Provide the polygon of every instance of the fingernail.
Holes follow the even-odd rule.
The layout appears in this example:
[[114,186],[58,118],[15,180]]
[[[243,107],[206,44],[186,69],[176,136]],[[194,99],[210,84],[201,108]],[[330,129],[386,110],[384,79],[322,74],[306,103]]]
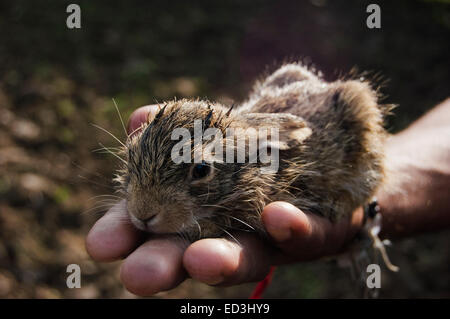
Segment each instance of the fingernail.
[[264,222],[266,229],[273,239],[279,242],[288,241],[292,236],[292,231],[290,223],[291,218],[286,218],[286,213],[293,210],[297,210],[297,208],[287,203],[282,202],[278,202],[270,205],[266,208],[266,211],[263,215]]

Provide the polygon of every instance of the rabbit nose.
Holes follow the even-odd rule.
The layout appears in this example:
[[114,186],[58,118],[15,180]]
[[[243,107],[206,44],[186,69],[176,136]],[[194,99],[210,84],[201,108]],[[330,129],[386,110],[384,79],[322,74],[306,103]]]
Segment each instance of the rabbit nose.
[[145,224],[149,223],[151,221],[155,218],[157,214],[155,214],[147,218],[138,218],[139,220]]

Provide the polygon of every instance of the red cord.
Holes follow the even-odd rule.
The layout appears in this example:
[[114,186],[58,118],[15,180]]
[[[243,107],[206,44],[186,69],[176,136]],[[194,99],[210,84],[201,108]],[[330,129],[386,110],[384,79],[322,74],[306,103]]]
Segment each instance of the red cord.
[[273,275],[273,273],[276,267],[272,266],[269,271],[265,278],[259,282],[253,291],[249,298],[250,299],[261,299],[261,296],[267,287],[270,283],[272,279]]

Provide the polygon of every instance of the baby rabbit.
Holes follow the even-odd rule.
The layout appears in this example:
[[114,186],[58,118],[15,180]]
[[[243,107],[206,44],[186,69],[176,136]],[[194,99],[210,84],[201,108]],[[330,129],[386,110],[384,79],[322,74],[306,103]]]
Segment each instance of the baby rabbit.
[[[257,82],[248,100],[239,106],[229,108],[217,103],[198,100],[181,100],[166,102],[155,117],[142,125],[139,131],[129,138],[123,151],[127,163],[119,171],[116,178],[126,199],[128,212],[134,225],[140,229],[157,234],[179,234],[191,240],[207,237],[218,237],[229,234],[230,230],[254,231],[265,234],[260,215],[265,205],[273,201],[287,201],[306,212],[322,215],[333,221],[348,217],[353,210],[368,202],[383,179],[383,145],[387,134],[383,127],[383,119],[390,107],[378,103],[379,97],[367,82],[356,80],[339,80],[329,83],[302,65],[293,63],[284,65],[262,81]],[[205,134],[208,129],[215,129],[214,140],[224,142],[212,152],[203,152],[211,143],[211,139],[197,139],[198,132]],[[264,155],[276,160],[275,166],[262,161]],[[244,147],[236,145],[238,139],[245,140]],[[184,161],[178,160],[182,149]],[[227,156],[219,156],[224,149]],[[263,137],[260,132],[271,132]]]

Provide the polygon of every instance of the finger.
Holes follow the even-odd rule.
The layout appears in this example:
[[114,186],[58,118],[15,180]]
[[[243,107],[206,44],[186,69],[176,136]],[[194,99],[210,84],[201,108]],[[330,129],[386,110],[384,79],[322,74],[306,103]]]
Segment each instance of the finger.
[[272,250],[261,240],[254,236],[241,234],[236,237],[239,242],[239,244],[233,240],[222,238],[212,238],[199,240],[188,247],[184,254],[183,261],[184,267],[192,278],[211,285],[230,285],[261,280],[267,273],[271,265],[271,258]]
[[262,214],[262,219],[267,231],[271,237],[290,259],[299,260],[308,260],[336,253],[342,249],[352,236],[353,237],[362,223],[362,210],[358,210],[348,218],[344,218],[340,221],[336,223],[332,222],[327,218],[311,214],[306,214],[296,207],[286,202],[275,202],[266,206]]
[[142,123],[146,123],[149,119],[151,119],[155,116],[159,109],[159,106],[155,104],[156,105],[147,105],[139,108],[134,111],[131,115],[128,122],[127,130],[128,134],[130,134],[136,132],[141,125]]
[[114,206],[101,218],[94,224],[86,238],[86,247],[87,251],[93,259],[104,262],[109,261],[113,261],[124,257],[137,247],[142,240],[143,234],[132,225],[128,218],[125,201],[123,200]]
[[127,257],[122,265],[120,274],[121,280],[125,287],[132,293],[142,296],[149,296],[161,291],[172,289],[181,283],[187,276],[182,264],[183,253],[187,245],[186,243],[169,239],[153,239],[146,242]]

